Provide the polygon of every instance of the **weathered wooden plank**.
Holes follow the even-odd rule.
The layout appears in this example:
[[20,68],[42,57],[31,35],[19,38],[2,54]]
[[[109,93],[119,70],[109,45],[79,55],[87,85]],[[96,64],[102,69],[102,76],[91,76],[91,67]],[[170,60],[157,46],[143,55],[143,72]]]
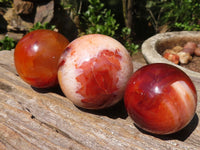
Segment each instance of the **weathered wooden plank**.
[[[181,131],[175,134],[166,136],[159,136],[151,135],[137,128],[127,114],[123,102],[121,102],[114,106],[105,110],[94,111],[84,110],[76,107],[63,95],[59,87],[49,90],[38,90],[31,87],[20,79],[15,70],[13,60],[13,51],[2,51],[0,54],[0,149],[15,149],[19,150],[28,149],[45,149],[49,150],[60,149],[94,149],[98,150],[113,149],[117,150],[120,149],[162,149],[193,150],[200,149],[200,132],[199,117],[200,111],[199,104],[195,117],[189,125]],[[135,59],[135,69],[139,68],[146,63],[141,59]]]

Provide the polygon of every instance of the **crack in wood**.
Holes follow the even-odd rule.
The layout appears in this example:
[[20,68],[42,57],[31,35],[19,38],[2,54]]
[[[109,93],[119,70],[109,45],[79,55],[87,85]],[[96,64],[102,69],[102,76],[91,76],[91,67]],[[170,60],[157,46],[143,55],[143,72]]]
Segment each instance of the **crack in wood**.
[[[18,149],[5,140],[1,138],[0,141],[0,143],[3,143],[7,148],[9,144],[9,147],[13,149],[13,150],[17,150]],[[1,150],[1,146],[0,148]]]
[[29,108],[26,107],[25,110],[28,110],[26,111],[31,112]]
[[32,114],[31,115],[31,119],[35,119],[34,120],[42,125],[46,126],[48,128],[52,130],[50,131],[55,131],[57,133],[73,141],[80,145],[85,146],[84,144],[73,138],[68,134],[59,129],[54,126],[41,121],[38,119]]
[[70,139],[83,146],[86,146],[84,144],[71,137],[70,135],[55,127],[44,122],[41,122],[41,123],[50,128],[59,134],[69,139]]
[[4,91],[8,92],[12,91],[12,87],[11,87],[8,85],[7,85],[0,81],[0,89],[4,90]]
[[31,115],[31,119],[35,119],[35,116]]

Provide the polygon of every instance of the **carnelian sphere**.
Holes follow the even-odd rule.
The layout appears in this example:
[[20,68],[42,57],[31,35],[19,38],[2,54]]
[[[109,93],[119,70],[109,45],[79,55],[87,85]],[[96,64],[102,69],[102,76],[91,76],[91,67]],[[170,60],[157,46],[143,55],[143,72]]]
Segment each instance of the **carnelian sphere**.
[[66,47],[69,43],[69,41],[62,35],[60,33],[49,30],[42,29],[40,30],[36,30],[29,33],[24,36],[17,44],[14,53],[14,60],[16,69],[20,77],[26,82],[34,87],[39,88],[48,88],[58,84],[57,74],[58,68],[58,61],[61,55]]
[[195,87],[190,79],[184,72],[177,68],[171,65],[159,63],[154,64],[146,65],[135,72],[130,79],[127,85],[124,98],[125,106],[128,113],[135,123],[139,127],[149,132],[159,134],[168,134],[176,132],[180,130],[186,126],[190,122],[193,117],[195,113],[197,102],[197,96]]
[[60,59],[60,66],[58,72],[58,77],[59,83],[64,94],[76,105],[83,108],[90,109],[100,109],[108,107],[113,105],[123,98],[124,91],[128,80],[132,74],[133,70],[133,65],[132,60],[128,52],[122,44],[116,40],[108,36],[99,34],[90,34],[78,38],[71,42],[67,47]]

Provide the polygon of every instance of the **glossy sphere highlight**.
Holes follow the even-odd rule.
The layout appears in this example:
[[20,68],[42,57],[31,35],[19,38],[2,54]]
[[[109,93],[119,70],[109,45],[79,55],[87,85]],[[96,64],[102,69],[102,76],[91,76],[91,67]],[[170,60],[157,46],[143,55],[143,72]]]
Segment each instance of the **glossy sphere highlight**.
[[51,87],[57,84],[58,82],[57,76],[58,66],[58,61],[61,55],[66,47],[69,43],[69,42],[64,36],[59,33],[49,30],[36,30],[31,32],[26,35],[20,40],[16,46],[14,54],[14,60],[16,68],[17,71],[20,77],[26,82],[34,87],[41,88],[46,88]]
[[134,121],[136,125],[147,131],[158,134],[166,134],[173,133],[180,130],[184,127],[190,122],[193,117],[195,113],[197,102],[197,96],[195,88],[192,82],[188,76],[183,72],[179,69],[173,66],[166,64],[160,64],[158,63],[145,66],[141,68],[133,74],[131,78],[128,83],[125,94],[124,99],[125,104],[127,111],[130,116]]
[[111,106],[118,102],[118,101],[122,99],[127,82],[131,75],[133,71],[133,67],[132,60],[129,54],[125,48],[119,42],[112,38],[104,35],[96,34],[92,34],[83,36],[75,40],[69,44],[66,50],[61,57],[60,62],[60,67],[58,73],[58,77],[61,88],[64,93],[75,105],[88,109],[100,109]]

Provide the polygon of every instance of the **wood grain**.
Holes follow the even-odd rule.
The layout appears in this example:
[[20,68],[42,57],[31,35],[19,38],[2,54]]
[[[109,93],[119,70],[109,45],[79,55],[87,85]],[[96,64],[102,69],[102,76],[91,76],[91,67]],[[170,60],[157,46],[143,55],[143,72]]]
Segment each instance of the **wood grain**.
[[[44,90],[34,89],[23,81],[17,74],[14,66],[13,57],[13,51],[1,51],[0,54],[0,150],[64,150],[68,149],[79,150],[85,150],[89,149],[98,150],[126,150],[124,149],[143,150],[173,149],[182,150],[196,150],[200,149],[200,128],[199,121],[200,107],[198,103],[197,112],[193,119],[188,126],[179,132],[171,135],[163,136],[149,134],[136,127],[128,116],[124,107],[123,101],[108,109],[95,111],[80,109],[73,105],[63,94],[59,87],[52,89]],[[135,56],[133,59],[135,70],[146,64],[142,58],[142,56]]]

